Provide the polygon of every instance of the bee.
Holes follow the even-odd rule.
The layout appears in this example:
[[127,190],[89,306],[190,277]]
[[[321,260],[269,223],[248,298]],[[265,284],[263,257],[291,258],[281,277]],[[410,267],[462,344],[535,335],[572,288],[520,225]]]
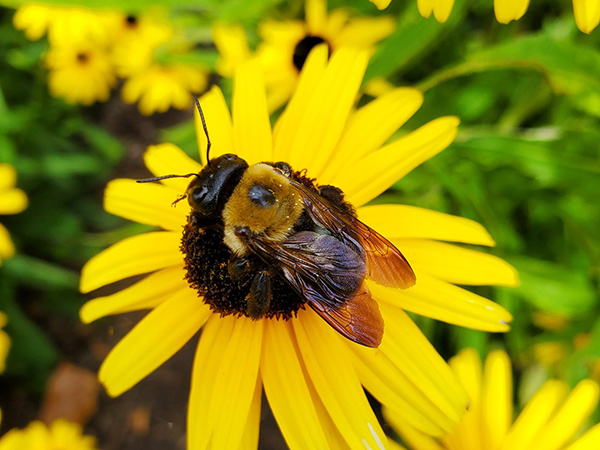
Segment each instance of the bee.
[[[301,172],[294,172],[286,162],[266,162],[250,165],[243,159],[233,154],[226,154],[210,160],[211,145],[202,109],[196,101],[207,139],[207,165],[198,173],[158,177],[138,181],[145,182],[175,177],[194,177],[183,195],[175,203],[187,197],[191,212],[188,219],[191,233],[197,241],[209,232],[221,239],[226,252],[214,265],[227,265],[226,271],[218,272],[218,268],[201,268],[203,276],[198,278],[214,280],[226,278],[245,286],[244,309],[240,312],[254,320],[279,314],[274,302],[280,299],[283,285],[309,306],[332,327],[348,339],[369,347],[378,347],[383,337],[384,323],[376,301],[372,297],[365,283],[367,279],[384,286],[406,289],[416,282],[413,270],[400,251],[384,237],[357,219],[351,205],[344,201],[342,191],[332,186],[317,186]],[[208,282],[194,281],[194,285],[206,298]],[[196,252],[186,243],[188,253]],[[224,257],[228,261],[219,264]]]

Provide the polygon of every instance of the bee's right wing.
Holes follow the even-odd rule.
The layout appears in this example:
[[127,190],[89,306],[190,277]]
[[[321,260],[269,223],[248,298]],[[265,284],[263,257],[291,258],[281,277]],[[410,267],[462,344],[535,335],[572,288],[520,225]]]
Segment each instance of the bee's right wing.
[[376,301],[372,299],[369,291],[363,283],[366,269],[363,259],[353,250],[335,237],[306,231],[293,234],[285,242],[276,242],[258,237],[252,238],[248,244],[254,253],[270,265],[282,271],[287,282],[297,293],[308,301],[311,307],[335,329],[350,340],[371,347],[378,347],[383,335],[383,321]]

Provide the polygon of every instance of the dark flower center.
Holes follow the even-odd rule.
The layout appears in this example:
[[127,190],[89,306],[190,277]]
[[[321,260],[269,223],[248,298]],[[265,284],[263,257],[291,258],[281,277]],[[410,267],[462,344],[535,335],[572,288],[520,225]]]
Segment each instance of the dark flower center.
[[77,52],[76,58],[79,63],[84,64],[88,62],[89,60],[89,56],[88,54],[83,52],[79,52],[78,54]]
[[135,28],[138,24],[138,20],[136,16],[132,15],[128,15],[125,20],[126,24],[127,27],[131,28]]
[[300,40],[297,44],[294,50],[293,57],[293,64],[300,72],[311,50],[316,46],[322,43],[326,43],[328,46],[328,50],[329,56],[331,53],[331,46],[326,40],[319,36],[306,35],[302,40]]
[[[222,220],[207,224],[199,213],[192,211],[184,228],[180,248],[184,256],[186,273],[185,277],[189,284],[213,311],[222,315],[249,316],[247,298],[256,272],[264,271],[268,267],[257,257],[250,257],[248,260],[252,270],[243,277],[233,277],[230,270],[232,252],[224,242],[224,233]],[[283,276],[275,272],[270,277],[272,296],[268,309],[259,317],[288,319],[295,316],[298,310],[305,308],[306,300],[292,289]],[[343,193],[337,188],[330,186],[315,186],[312,179],[305,176],[303,172],[292,172],[292,178],[305,185],[352,214],[355,214],[353,207],[343,199]],[[310,229],[315,225],[305,211],[293,228],[297,232]]]

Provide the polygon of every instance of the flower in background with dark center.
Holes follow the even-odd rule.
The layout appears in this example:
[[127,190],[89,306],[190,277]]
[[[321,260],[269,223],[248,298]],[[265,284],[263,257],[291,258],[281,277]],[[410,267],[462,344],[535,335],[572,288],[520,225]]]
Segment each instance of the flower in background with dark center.
[[[417,430],[396,413],[386,408],[383,414],[410,450],[483,450],[487,449],[508,450],[592,450],[600,448],[600,423],[578,436],[598,404],[599,388],[597,383],[589,379],[583,380],[570,392],[565,382],[549,379],[531,398],[513,423],[513,383],[510,359],[504,351],[493,351],[487,356],[483,370],[480,357],[474,349],[464,349],[448,363],[469,394],[470,406],[456,430],[435,439]],[[390,449],[404,449],[398,445],[392,445]]]
[[[28,202],[26,194],[21,190],[16,187],[17,174],[13,166],[8,164],[0,164],[0,215],[7,214],[16,214],[26,209]],[[7,229],[0,223],[0,266],[3,260],[5,260],[13,256],[15,249]]]
[[[212,159],[233,153],[253,167],[266,167],[257,163],[285,161],[299,178],[314,179],[314,190],[336,185],[337,202],[354,205],[359,219],[392,241],[411,262],[418,284],[404,291],[366,281],[384,320],[383,340],[377,349],[356,344],[331,328],[276,272],[272,278],[272,300],[287,311],[271,309],[254,321],[245,307],[252,277],[235,278],[230,270],[232,251],[223,226],[204,226],[184,202],[172,203],[184,194],[191,180],[183,178],[166,178],[157,183],[137,183],[129,178],[110,181],[105,193],[105,209],[122,217],[163,229],[122,240],[91,259],[83,268],[80,288],[84,294],[129,277],[148,274],[144,279],[116,293],[86,302],[80,316],[87,323],[108,315],[137,310],[152,310],[113,349],[100,368],[99,377],[111,396],[121,395],[157,368],[202,329],[195,357],[188,410],[188,449],[257,448],[263,390],[284,437],[291,449],[335,448],[386,449],[387,441],[362,387],[424,433],[439,435],[452,431],[467,407],[467,395],[447,366],[405,311],[410,311],[458,325],[489,331],[507,331],[512,315],[495,303],[454,285],[515,285],[518,279],[513,268],[499,258],[441,241],[493,245],[493,240],[480,225],[469,220],[412,206],[394,205],[364,206],[417,166],[446,148],[457,134],[458,118],[443,116],[386,144],[393,134],[419,109],[424,98],[419,90],[397,88],[356,110],[352,109],[368,62],[367,52],[345,48],[333,53],[329,60],[327,46],[317,46],[308,56],[294,95],[272,130],[260,63],[254,59],[240,65],[235,76],[231,115],[220,89],[214,87],[200,99],[212,143]],[[197,133],[202,163],[196,162],[171,143],[149,147],[144,161],[154,176],[199,173],[206,162],[204,154],[207,142],[197,113]],[[192,202],[206,194],[191,193]]]
[[50,70],[48,77],[49,88],[52,95],[63,98],[70,103],[80,103],[86,105],[90,105],[98,101],[105,101],[109,98],[111,89],[116,83],[117,79],[108,53],[105,47],[88,41],[78,40],[65,45],[53,46],[46,56],[46,64]]
[[[328,13],[326,0],[306,0],[305,20],[286,21],[264,20],[259,27],[260,43],[256,51],[264,69],[264,77],[267,88],[267,100],[269,109],[273,111],[279,108],[290,98],[298,82],[300,72],[310,51],[319,44],[326,44],[330,54],[341,47],[349,47],[367,50],[373,53],[375,44],[391,34],[396,26],[392,17],[353,17],[348,10],[340,8]],[[222,58],[217,67],[221,75],[230,77],[238,64],[248,58],[250,54],[244,31],[239,27],[218,24],[213,30],[213,38]]]
[[48,426],[39,421],[32,422],[25,429],[13,429],[7,432],[0,440],[0,450],[97,450],[95,437],[83,435],[81,427],[77,424],[63,419],[58,419]]
[[[600,22],[600,2],[597,0],[573,0],[573,8],[577,27],[583,32],[589,34]],[[493,4],[496,18],[500,23],[507,24],[515,20],[519,20],[527,11],[529,4],[529,0],[494,0]],[[418,0],[418,8],[421,15],[427,18],[433,15],[439,22],[444,23],[449,17],[454,5],[455,0]],[[392,0],[369,0],[380,9],[384,9],[388,7]]]

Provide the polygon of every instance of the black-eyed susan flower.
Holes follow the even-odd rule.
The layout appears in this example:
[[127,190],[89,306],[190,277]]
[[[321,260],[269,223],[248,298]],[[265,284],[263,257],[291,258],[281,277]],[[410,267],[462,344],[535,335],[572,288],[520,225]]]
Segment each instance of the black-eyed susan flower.
[[[252,321],[244,311],[245,295],[234,283],[227,264],[232,253],[223,241],[223,228],[195,228],[183,201],[171,206],[186,190],[189,180],[171,177],[154,184],[140,184],[125,178],[110,182],[105,193],[105,207],[110,213],[163,229],[122,240],[90,260],[83,268],[80,288],[85,293],[134,275],[149,274],[144,279],[114,294],[88,301],[80,312],[86,324],[103,316],[148,308],[152,311],[116,345],[101,367],[99,377],[111,396],[122,394],[162,364],[202,329],[194,364],[188,414],[188,449],[257,447],[262,390],[291,449],[338,448],[385,449],[387,441],[365,395],[363,387],[421,431],[438,436],[451,430],[459,421],[467,405],[466,395],[449,368],[405,312],[411,311],[451,323],[489,331],[506,331],[512,316],[500,306],[453,284],[516,284],[515,270],[498,258],[440,241],[493,245],[493,240],[479,224],[460,218],[411,206],[393,205],[363,206],[415,167],[447,147],[457,134],[458,118],[441,117],[387,144],[390,136],[418,110],[424,98],[417,89],[398,88],[357,110],[352,110],[368,60],[366,52],[344,48],[333,54],[329,62],[327,46],[319,46],[308,56],[296,92],[272,130],[260,63],[253,59],[241,65],[235,76],[231,115],[219,87],[214,87],[200,99],[212,142],[212,157],[234,153],[251,164],[267,161],[285,161],[320,185],[331,184],[341,189],[361,220],[393,241],[411,262],[418,283],[407,291],[368,284],[385,322],[383,340],[378,348],[363,347],[338,334],[280,279],[273,286],[274,299],[285,302],[286,311]],[[203,167],[172,144],[150,147],[144,156],[147,167],[155,175],[198,173]],[[197,133],[203,164],[206,139],[197,115]]]
[[547,381],[531,398],[513,423],[513,384],[510,360],[504,351],[492,351],[486,359],[483,369],[479,356],[473,349],[466,349],[450,360],[450,365],[469,393],[470,407],[456,431],[434,439],[416,430],[394,412],[384,409],[384,415],[411,450],[481,450],[486,449],[509,450],[590,450],[600,448],[600,425],[596,425],[580,436],[573,440],[584,426],[597,405],[599,396],[598,383],[588,379],[581,381],[570,393],[566,383],[556,380]]
[[[259,33],[261,40],[257,52],[264,68],[264,78],[267,89],[267,100],[270,111],[282,106],[290,97],[298,83],[299,75],[307,56],[314,47],[322,43],[326,44],[330,53],[342,47],[350,47],[374,51],[374,45],[393,32],[396,22],[390,17],[352,17],[349,11],[342,8],[327,12],[327,4],[325,0],[307,0],[305,8],[305,20],[284,21],[266,20],[259,25]],[[213,39],[222,56],[217,68],[223,76],[231,76],[235,68],[248,54],[245,33],[239,28],[217,25],[213,31]]]
[[67,44],[54,46],[50,50],[46,56],[46,64],[50,70],[48,78],[50,92],[54,96],[63,98],[70,103],[80,103],[86,105],[90,105],[98,101],[105,101],[109,98],[111,89],[116,83],[116,76],[108,53],[105,47],[86,40],[76,40]]
[[[596,0],[573,0],[573,6],[576,23],[579,29],[585,33],[589,33],[597,26],[600,21],[600,3]],[[528,8],[529,4],[529,0],[494,0],[493,2],[496,19],[501,23],[507,24],[514,20],[518,20],[524,15]],[[455,0],[418,0],[418,8],[421,15],[427,18],[433,15],[439,22],[444,23],[449,17],[454,5]],[[380,9],[384,9],[388,7],[392,0],[369,0]]]
[[95,438],[82,434],[81,426],[63,419],[58,419],[48,426],[39,421],[32,422],[25,429],[12,429],[0,439],[0,450],[97,450]]
[[[15,214],[21,212],[27,207],[28,201],[26,194],[21,190],[15,187],[16,183],[17,175],[14,167],[8,164],[0,164],[0,215],[5,214]],[[3,260],[10,258],[14,254],[15,249],[7,229],[0,223],[0,266]]]

